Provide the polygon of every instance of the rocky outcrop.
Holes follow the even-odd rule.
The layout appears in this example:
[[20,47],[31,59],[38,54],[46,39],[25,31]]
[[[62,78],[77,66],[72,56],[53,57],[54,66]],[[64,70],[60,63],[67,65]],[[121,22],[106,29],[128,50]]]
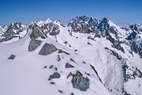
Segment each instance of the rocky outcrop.
[[57,79],[61,77],[61,75],[57,72],[55,72],[51,75],[50,75],[48,80]]
[[9,56],[8,59],[10,60],[14,60],[16,56],[13,54]]
[[31,40],[32,39],[36,39],[40,37],[44,39],[46,38],[46,34],[45,33],[41,31],[40,26],[39,26],[35,23],[29,26],[32,32],[30,35]]
[[[18,22],[14,23],[9,24],[11,25],[4,26],[4,31],[2,35],[0,37],[0,42],[8,41],[14,38],[16,38],[20,39],[24,37],[26,35],[27,31],[26,30],[26,26],[20,23],[16,23]],[[25,32],[24,34],[23,32],[24,30]],[[21,34],[22,33],[22,36]]]
[[45,43],[41,49],[39,53],[39,55],[48,55],[58,50],[57,49],[53,44],[51,44]]
[[134,25],[130,25],[129,27],[132,31],[137,32],[135,31],[139,32],[142,32],[142,26],[137,24],[132,24]]
[[113,23],[111,22],[110,21],[108,18],[104,18],[99,24],[98,26],[98,30],[99,30],[101,35],[100,36],[104,37],[112,43],[112,47],[113,47],[123,52],[125,52],[122,46],[120,45],[124,42],[120,41],[120,40],[118,36],[120,31],[117,30],[116,27],[111,25],[110,23]]
[[48,34],[52,36],[54,36],[58,35],[60,31],[59,26],[58,24],[52,22],[48,22],[46,23],[41,24],[43,25],[38,25],[38,23],[31,24],[29,27],[30,28],[32,32],[30,36],[32,40],[33,39],[36,39],[40,37],[40,38],[45,39],[46,38]]
[[111,25],[112,22],[107,18],[104,18],[101,20],[100,21],[91,17],[84,16],[81,16],[77,17],[71,20],[69,24],[67,25],[71,27],[72,31],[76,32],[85,33],[94,33],[95,35],[95,37],[103,37],[110,41],[111,42],[113,47],[123,52],[125,52],[122,46],[121,47],[121,43],[122,43],[124,42],[120,41],[119,36],[119,32],[120,32],[115,25],[113,27],[113,24]]
[[142,56],[142,42],[141,38],[138,42],[138,40],[132,41],[131,46],[131,50],[138,54],[141,58]]
[[[137,29],[134,28],[132,32],[128,35],[127,39],[130,47],[133,52],[137,54],[141,57],[142,57],[142,35],[141,37],[142,33],[142,32],[138,31],[135,31],[139,29],[135,28]],[[134,29],[135,29],[135,30],[134,31]]]
[[74,68],[74,66],[68,63],[66,63],[65,68]]
[[71,82],[72,82],[72,85],[73,87],[78,89],[82,91],[86,91],[89,87],[90,86],[90,82],[88,77],[83,77],[83,73],[82,75],[78,70],[76,73],[77,74],[73,74]]
[[60,32],[59,25],[56,24],[52,22],[45,24],[42,26],[41,25],[41,29],[43,32],[50,33],[48,34],[54,36],[59,34]]
[[123,65],[122,66],[123,72],[124,82],[128,82],[126,81],[137,78],[142,78],[142,73],[138,68],[131,66],[127,65],[129,64],[125,64]]
[[71,20],[69,24],[67,25],[70,26],[73,30],[74,32],[87,33],[95,32],[97,28],[98,20],[91,17],[83,16],[79,16]]
[[42,41],[38,40],[36,40],[32,39],[29,44],[28,51],[33,51],[41,45]]

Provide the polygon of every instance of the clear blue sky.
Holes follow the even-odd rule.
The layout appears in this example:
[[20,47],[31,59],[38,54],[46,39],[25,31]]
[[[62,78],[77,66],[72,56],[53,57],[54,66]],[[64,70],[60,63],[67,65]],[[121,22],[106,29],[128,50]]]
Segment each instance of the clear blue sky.
[[84,15],[88,16],[92,16],[98,18],[107,17],[111,18],[114,22],[119,24],[137,23],[142,23],[142,0],[0,0],[0,24],[7,24],[11,22],[20,21],[24,23],[29,23],[34,20],[40,20],[38,19],[44,20],[49,17],[49,18],[58,19],[64,22],[66,22],[70,19],[76,16]]

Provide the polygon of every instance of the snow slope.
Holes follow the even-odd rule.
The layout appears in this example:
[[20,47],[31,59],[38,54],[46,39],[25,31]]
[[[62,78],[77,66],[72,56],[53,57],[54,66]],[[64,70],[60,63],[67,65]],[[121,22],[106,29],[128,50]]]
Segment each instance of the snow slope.
[[[126,30],[115,24],[110,20],[106,18],[102,20],[98,20],[91,17],[82,16],[71,20],[69,24],[65,26],[58,21],[54,21],[50,19],[44,21],[34,22],[29,25],[12,24],[12,31],[8,36],[4,35],[0,36],[0,40],[2,40],[0,43],[0,85],[0,95],[95,95],[142,95],[142,85],[141,87],[142,79],[142,60],[140,55],[141,53],[141,42],[136,42],[141,40],[142,35],[141,34],[140,29],[136,31],[132,28]],[[130,40],[126,39],[134,32],[138,33],[135,39]],[[4,31],[4,34],[7,34],[7,30],[9,27],[5,28],[6,32],[1,26],[0,31]],[[46,49],[42,49],[46,45],[48,45]],[[51,79],[56,72],[55,78]],[[7,41],[7,37],[11,37]],[[131,43],[138,43],[135,45]],[[12,36],[13,32],[16,32]],[[29,50],[29,47],[33,49]]]
[[[100,95],[109,95],[109,91],[102,85],[98,78],[96,74],[91,68],[89,64],[89,63],[84,64],[81,62],[85,61],[81,56],[76,54],[71,50],[65,47],[60,44],[49,38],[45,40],[43,40],[42,45],[35,50],[36,51],[30,52],[28,50],[28,46],[30,42],[30,38],[27,34],[27,37],[15,42],[7,44],[1,44],[0,47],[0,76],[1,74],[0,82],[1,86],[0,87],[0,95],[49,95],[47,94],[54,95],[62,95],[60,94],[67,95],[71,95],[69,94],[73,93],[76,95],[80,95],[84,94],[91,95],[95,94]],[[68,74],[72,72],[73,73],[77,72],[75,71],[80,71],[83,75],[89,77],[90,81],[90,86],[88,90],[84,92],[77,89],[73,88],[71,82],[71,78],[67,79]],[[49,55],[45,56],[39,55],[38,53],[44,43],[51,43],[55,45],[58,49],[61,49],[69,53],[69,55],[63,53],[61,54],[57,51]],[[61,76],[59,79],[49,80],[49,76],[55,72],[59,72]],[[65,68],[65,63],[69,63],[75,67],[72,68]],[[9,60],[8,58],[12,53],[16,56],[14,60]],[[56,60],[57,59],[59,55],[61,57],[61,61]],[[51,65],[55,66],[51,70],[49,67],[53,66]],[[102,88],[103,92],[98,91]],[[84,73],[89,73],[89,76],[88,76]],[[71,61],[72,58],[75,62],[75,63]],[[54,82],[56,83],[54,84],[50,84]],[[61,90],[63,92],[58,92]]]

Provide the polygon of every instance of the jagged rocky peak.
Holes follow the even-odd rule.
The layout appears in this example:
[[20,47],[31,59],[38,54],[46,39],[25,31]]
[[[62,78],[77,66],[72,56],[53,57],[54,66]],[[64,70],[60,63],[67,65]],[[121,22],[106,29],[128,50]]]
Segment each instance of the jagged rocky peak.
[[100,22],[98,26],[98,30],[101,32],[101,36],[105,37],[106,36],[110,35],[115,39],[119,40],[123,40],[126,36],[127,31],[126,33],[125,29],[120,28],[120,26],[114,23],[108,18],[104,17],[101,22]]
[[129,41],[132,52],[133,51],[136,53],[142,58],[142,37],[141,37],[138,35],[136,35],[136,37],[134,39]]
[[97,25],[99,26],[97,27],[100,32],[100,36],[103,36],[104,37],[108,35],[110,33],[108,32],[110,29],[109,19],[105,17],[100,21],[101,22]]
[[45,24],[52,23],[60,25],[62,23],[58,20],[55,20],[48,18],[47,19],[43,21],[44,20],[36,21],[35,21],[31,23],[35,23],[40,26],[41,26]]
[[35,38],[35,39],[39,37],[44,38],[46,38],[49,34],[51,36],[55,36],[59,34],[60,30],[60,25],[62,24],[58,21],[54,21],[50,19],[49,19],[45,21],[41,21],[35,22],[30,25],[29,24],[29,28],[30,28],[32,32],[30,36],[31,38]]
[[130,26],[126,28],[129,30],[129,34],[128,34],[126,39],[128,40],[130,48],[131,48],[132,52],[136,53],[137,54],[141,57],[142,57],[142,26],[137,24],[132,24],[134,25],[128,25]]
[[136,24],[131,25],[129,26],[131,30],[137,32],[135,31],[140,32],[141,31],[142,33],[142,25]]
[[[116,32],[120,32],[121,29],[122,30],[119,26],[120,25],[115,25],[117,24],[113,23],[113,21],[110,21],[112,20],[106,17],[104,17],[100,22],[98,25],[98,29],[101,31],[106,31],[104,32],[109,31],[113,33]],[[121,31],[122,32],[124,31]]]
[[14,38],[19,39],[25,36],[27,32],[26,30],[27,28],[25,27],[27,26],[19,22],[14,22],[16,23],[12,23],[8,25],[3,26],[1,30],[2,30],[2,34],[0,36],[0,42],[7,41],[8,41]]
[[121,28],[126,30],[128,32],[128,36],[133,34],[135,34],[133,33],[138,34],[142,32],[142,25],[138,24],[132,24],[130,25],[122,25]]
[[13,22],[15,23],[11,23],[8,25],[3,26],[6,27],[6,31],[9,31],[17,33],[22,32],[23,29],[26,28],[26,25],[25,25],[20,22]]
[[110,20],[108,17],[104,17],[100,23],[108,24]]
[[[55,36],[59,34],[60,30],[60,22],[51,20],[52,19],[48,19],[45,21],[41,21],[33,22],[33,23],[29,25],[30,35],[30,39],[31,39],[28,47],[28,51],[32,52],[32,51],[36,50],[40,45],[41,47],[42,42],[43,44],[43,39],[45,39],[49,36]],[[48,55],[56,51],[57,49],[54,45],[49,43],[45,43],[42,47],[39,52],[39,55]],[[40,39],[37,38],[42,38]]]
[[115,24],[108,18],[104,17],[100,23],[99,22],[98,29],[100,33],[99,33],[101,37],[103,37],[110,41],[112,43],[112,47],[113,47],[123,52],[125,52],[122,46],[121,45],[124,41],[125,34],[122,33],[126,31],[124,30],[122,30],[119,26]]
[[[134,25],[129,25],[129,29],[130,33],[129,32],[128,38],[130,36],[134,36],[133,39],[136,38],[142,38],[141,36],[142,32],[142,25],[136,24],[132,24]],[[132,40],[131,38],[130,40]]]
[[142,32],[142,25],[140,24],[133,24],[127,25],[128,24],[124,25],[120,25],[121,28],[128,32],[128,34],[132,33],[133,32],[137,32],[138,33]]
[[109,19],[105,17],[104,17],[100,23],[99,23],[98,27],[101,31],[108,30],[110,27],[109,23]]
[[22,27],[22,23],[18,22],[14,22],[16,23],[11,23],[9,26],[8,24],[9,28],[18,29]]
[[74,18],[69,22],[68,26],[70,26],[74,32],[86,33],[95,32],[97,28],[97,26],[99,22],[98,20],[92,17],[82,16],[78,16]]
[[78,16],[74,18],[69,22],[68,26],[71,27],[72,31],[76,32],[85,33],[94,33],[100,36],[106,37],[105,36],[110,33],[111,33],[115,35],[115,37],[118,33],[119,29],[119,27],[112,22],[109,18],[105,17],[101,20],[96,19],[96,18],[84,16]]
[[83,22],[81,23],[86,22],[86,23],[89,22],[93,23],[91,22],[98,23],[97,19],[93,18],[94,17],[82,16],[78,16],[74,18],[69,22],[72,23],[75,21],[79,23],[80,21],[80,23]]

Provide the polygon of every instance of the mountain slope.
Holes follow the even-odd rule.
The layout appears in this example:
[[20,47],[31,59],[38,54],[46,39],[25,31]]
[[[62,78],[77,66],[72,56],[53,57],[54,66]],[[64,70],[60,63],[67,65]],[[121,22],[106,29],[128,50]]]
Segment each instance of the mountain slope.
[[[29,25],[15,24],[8,25],[0,28],[1,33],[0,37],[1,41],[0,46],[0,74],[2,78],[0,80],[1,84],[0,89],[0,94],[7,95],[11,94],[12,95],[46,95],[48,94],[57,95],[61,94],[66,95],[80,95],[84,94],[89,95],[142,95],[142,89],[141,85],[142,81],[142,72],[141,45],[141,30],[140,26],[130,25],[129,27],[121,26],[121,27],[113,23],[110,19],[106,18],[99,20],[92,17],[81,16],[72,19],[66,27],[58,21],[51,20],[34,22]],[[8,31],[9,27],[12,30]],[[8,32],[8,36],[6,35]],[[16,40],[12,40],[16,38]]]
[[[18,41],[12,43],[6,44],[1,44],[0,47],[0,52],[1,52],[0,56],[1,60],[0,67],[0,73],[1,77],[0,82],[1,83],[0,90],[0,94],[3,95],[10,95],[8,94],[15,95],[48,95],[46,94],[59,95],[63,94],[66,95],[80,95],[84,94],[91,95],[95,93],[95,94],[100,95],[108,95],[109,92],[107,90],[100,82],[96,74],[90,66],[89,63],[84,64],[85,60],[80,56],[76,54],[71,50],[65,47],[60,44],[49,38],[43,39],[37,39],[35,40],[39,40],[43,43],[41,45],[37,47],[34,51],[29,51],[29,47],[31,43],[30,41],[33,40],[27,35],[26,37]],[[49,52],[50,51],[46,51],[42,53],[40,53],[45,43],[51,44],[58,49],[52,52],[51,52],[46,55],[44,55],[45,52]],[[74,81],[75,82],[77,87],[74,87],[73,83],[73,76],[74,78],[76,77],[72,75],[75,75],[82,80],[81,83],[79,81],[75,80]],[[99,91],[100,88],[103,89],[103,93]],[[76,73],[77,75],[79,71],[80,76],[76,75]],[[86,83],[87,81],[87,88],[84,83]],[[80,85],[84,85],[84,87],[80,87]],[[76,81],[80,83],[77,85]],[[48,49],[50,48],[49,46]]]

